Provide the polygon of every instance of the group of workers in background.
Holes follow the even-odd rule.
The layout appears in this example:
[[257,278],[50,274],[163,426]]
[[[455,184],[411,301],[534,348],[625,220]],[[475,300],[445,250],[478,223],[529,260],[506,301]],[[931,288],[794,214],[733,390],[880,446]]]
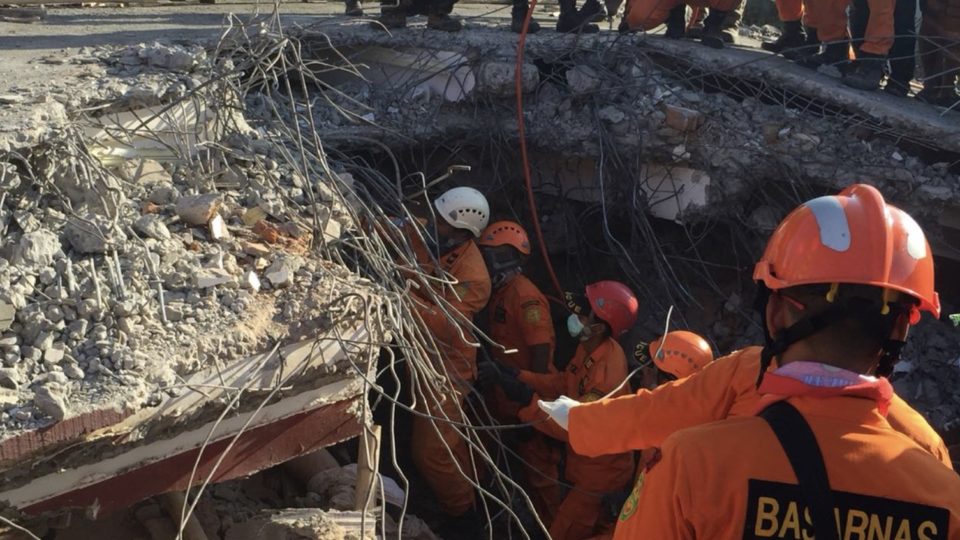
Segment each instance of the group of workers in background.
[[[417,409],[412,436],[413,460],[449,519],[448,538],[487,538],[475,488],[483,471],[458,428],[470,393],[480,393],[495,425],[525,424],[533,430],[503,429],[503,442],[523,467],[517,476],[553,540],[671,538],[960,539],[960,482],[943,441],[925,419],[895,394],[888,379],[909,331],[924,311],[939,318],[940,302],[934,287],[934,260],[922,229],[907,213],[887,203],[875,187],[855,183],[836,195],[813,198],[790,213],[775,230],[753,272],[766,341],[715,360],[709,343],[691,331],[673,331],[633,351],[640,368],[633,369],[618,340],[635,325],[640,305],[630,288],[615,280],[588,284],[582,294],[567,294],[565,329],[578,345],[568,363],[555,361],[556,337],[548,299],[522,271],[532,245],[522,226],[509,220],[488,224],[491,209],[482,193],[470,187],[455,187],[437,198],[424,228],[406,221],[399,224],[417,254],[417,273],[442,275],[445,279],[419,281],[434,294],[411,291],[433,345],[426,347],[447,383],[439,395],[425,396],[426,388],[415,388]],[[630,387],[634,370],[642,372],[639,388]],[[489,338],[481,339],[472,332],[474,320]]]
[[[900,97],[907,96],[916,71],[918,42],[924,82],[918,98],[947,108],[958,101],[957,80],[960,75],[960,0],[775,0],[783,30],[779,39],[762,43],[762,48],[812,69],[827,66],[837,66],[846,85],[863,90],[882,90]],[[624,1],[624,14],[620,29],[624,31],[649,31],[666,23],[666,38],[694,38],[711,47],[720,48],[726,43],[736,42],[746,0],[586,0],[577,8],[577,0],[559,0],[558,32],[596,32],[600,30],[596,23],[617,12]],[[392,29],[405,27],[408,16],[426,15],[428,28],[453,32],[462,29],[462,23],[451,15],[456,0],[383,0],[377,25]],[[513,0],[511,30],[520,32],[528,11],[528,0]],[[347,15],[364,15],[360,0],[346,0]],[[527,32],[537,32],[541,26],[531,18]],[[922,16],[918,34],[918,7]]]

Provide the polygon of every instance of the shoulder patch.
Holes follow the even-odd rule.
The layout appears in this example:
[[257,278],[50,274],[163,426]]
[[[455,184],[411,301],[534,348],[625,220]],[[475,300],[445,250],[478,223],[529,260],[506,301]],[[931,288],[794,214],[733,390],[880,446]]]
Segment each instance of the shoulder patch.
[[521,309],[526,309],[531,307],[535,307],[540,305],[540,302],[537,300],[528,300],[530,301],[523,302],[521,305]]
[[[949,533],[949,513],[948,509],[903,501],[833,490],[836,506],[834,513],[841,538],[947,540]],[[802,501],[803,496],[798,485],[751,479],[748,484],[747,510],[742,539],[792,538],[813,538],[814,534],[809,510]]]
[[532,323],[533,324],[541,322],[541,317],[540,310],[538,306],[532,306],[524,309],[523,316],[524,320],[528,323]]

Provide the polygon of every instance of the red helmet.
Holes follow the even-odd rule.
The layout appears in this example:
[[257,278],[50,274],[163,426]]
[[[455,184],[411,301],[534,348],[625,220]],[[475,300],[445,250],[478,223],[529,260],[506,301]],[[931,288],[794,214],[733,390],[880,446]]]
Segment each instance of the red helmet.
[[529,239],[525,230],[518,223],[511,221],[498,221],[488,226],[481,235],[479,242],[479,246],[490,247],[495,247],[503,245],[509,245],[515,248],[523,255],[530,255],[531,252]]
[[712,349],[705,339],[697,334],[692,332],[680,330],[671,332],[649,344],[649,354],[657,368],[678,378],[687,377],[713,361],[714,357]]
[[615,281],[601,281],[586,286],[586,294],[592,310],[596,317],[610,325],[613,338],[618,338],[628,331],[636,322],[639,305],[638,299],[625,284]]
[[[940,317],[939,295],[934,291],[934,263],[931,250],[922,230],[913,218],[905,212],[886,203],[878,189],[864,184],[853,184],[836,195],[820,197],[807,202],[792,212],[784,219],[770,238],[764,254],[755,267],[754,278],[773,290],[808,284],[861,284],[904,293],[918,299],[919,308]],[[919,318],[919,312],[914,312],[913,323]]]

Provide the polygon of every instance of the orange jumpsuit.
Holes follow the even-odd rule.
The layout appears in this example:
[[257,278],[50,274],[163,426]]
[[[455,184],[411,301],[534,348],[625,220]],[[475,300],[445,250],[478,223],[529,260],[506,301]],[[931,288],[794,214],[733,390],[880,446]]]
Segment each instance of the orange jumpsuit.
[[631,30],[650,30],[662,24],[666,21],[671,10],[677,6],[685,4],[694,7],[708,7],[712,9],[723,11],[731,11],[737,8],[742,0],[626,0],[624,19]]
[[[668,438],[663,445],[661,460],[648,471],[645,485],[634,512],[618,523],[615,540],[651,539],[813,538],[813,532],[792,467],[771,428],[759,417],[742,417],[686,429]],[[850,386],[830,389],[808,386],[795,380],[793,389],[775,392],[795,406],[810,425],[821,449],[836,505],[834,512],[841,539],[960,539],[960,477],[899,432],[883,417],[881,397],[870,397]],[[872,383],[893,393],[886,379]],[[770,391],[766,375],[763,390]]]
[[[597,400],[621,385],[627,377],[627,363],[623,350],[615,340],[610,337],[589,354],[581,344],[564,372],[555,374],[537,374],[522,370],[519,379],[534,389],[536,393],[530,404],[518,413],[522,421],[534,423],[536,428],[559,440],[567,440],[567,432],[550,419],[539,409],[537,402],[540,398],[551,399],[564,395],[585,402]],[[562,502],[549,531],[552,540],[582,540],[599,532],[602,527],[602,496],[623,489],[628,485],[634,471],[633,456],[628,452],[591,458],[574,452],[568,445],[565,479],[573,486]],[[623,385],[615,395],[629,394],[629,385]]]
[[[569,443],[575,451],[585,456],[597,456],[637,449],[659,447],[667,437],[679,430],[727,418],[754,415],[761,396],[755,386],[760,367],[760,347],[749,347],[717,360],[687,378],[667,383],[652,390],[640,390],[636,394],[573,407],[569,415]],[[887,413],[887,420],[895,429],[909,438],[948,467],[952,468],[949,453],[942,439],[923,417],[895,395]]]
[[[508,354],[498,347],[492,348],[497,361],[520,370],[532,371],[530,346],[549,344],[549,356],[552,360],[556,340],[548,301],[539,289],[523,274],[515,277],[502,287],[494,291],[489,304],[489,333],[492,340],[508,349],[516,349],[515,353]],[[516,451],[527,467],[525,477],[528,493],[542,519],[547,523],[551,523],[562,500],[559,481],[560,450],[548,441],[543,434],[533,433],[518,443]],[[505,396],[501,388],[497,386],[487,393],[487,404],[494,418],[505,424],[514,424],[518,422],[518,413],[521,407]],[[549,372],[555,372],[552,362],[548,366]]]
[[[471,240],[464,243],[442,256],[439,263],[444,273],[457,281],[454,285],[436,290],[447,302],[447,309],[460,315],[460,320],[453,320],[440,308],[423,299],[417,302],[419,315],[434,338],[439,354],[436,360],[438,369],[445,370],[452,385],[443,396],[423,395],[421,389],[415,397],[418,409],[436,417],[445,417],[457,422],[463,422],[462,407],[465,393],[476,376],[476,349],[461,337],[461,331],[468,340],[475,340],[468,325],[476,314],[486,305],[491,293],[491,283],[483,258],[475,242]],[[430,486],[444,512],[453,516],[461,515],[473,507],[475,500],[474,488],[464,475],[473,475],[469,447],[456,427],[448,423],[414,415],[411,437],[413,462]],[[432,272],[434,264],[422,242],[412,241],[421,271]]]

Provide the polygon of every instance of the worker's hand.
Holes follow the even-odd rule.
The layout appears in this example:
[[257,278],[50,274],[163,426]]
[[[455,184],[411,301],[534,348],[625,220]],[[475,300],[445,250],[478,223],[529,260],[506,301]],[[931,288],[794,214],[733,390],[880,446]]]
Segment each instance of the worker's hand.
[[531,388],[516,378],[505,375],[501,371],[500,381],[500,385],[503,390],[505,395],[511,400],[523,406],[529,404],[533,397],[534,393]]
[[499,385],[500,381],[500,371],[495,363],[489,360],[480,360],[478,363],[478,372],[477,381],[481,388],[486,389]]
[[581,405],[581,403],[566,396],[560,396],[556,401],[547,401],[539,400],[538,405],[548,416],[564,429],[568,431],[569,419],[569,411],[574,407]]

